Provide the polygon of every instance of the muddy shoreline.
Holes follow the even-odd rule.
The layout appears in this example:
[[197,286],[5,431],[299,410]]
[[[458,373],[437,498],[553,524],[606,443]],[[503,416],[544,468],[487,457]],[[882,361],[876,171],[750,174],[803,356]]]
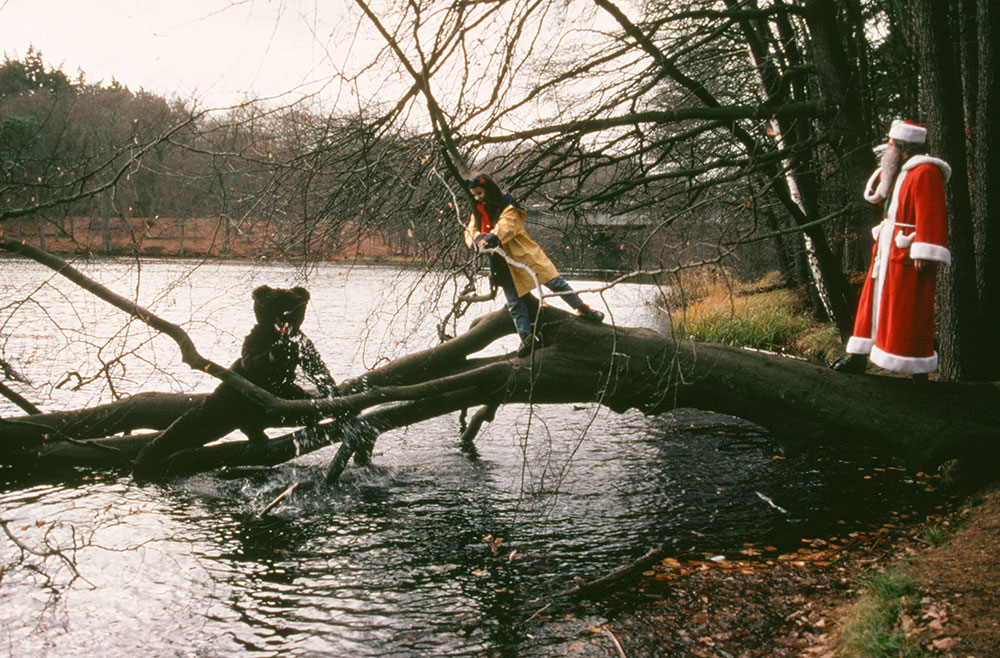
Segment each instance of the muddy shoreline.
[[[795,553],[748,545],[739,559],[679,559],[668,556],[612,592],[576,601],[574,612],[564,616],[566,623],[578,626],[577,639],[560,647],[560,655],[593,656],[622,656],[779,658],[789,656],[839,657],[834,638],[838,626],[859,598],[860,584],[866,575],[901,567],[917,581],[920,594],[900,620],[900,630],[930,656],[981,657],[1000,655],[1000,508],[1000,489],[994,488],[957,497],[931,514],[890,519],[874,532],[856,534],[843,543],[807,539]],[[929,527],[942,539],[938,546],[927,540]]]

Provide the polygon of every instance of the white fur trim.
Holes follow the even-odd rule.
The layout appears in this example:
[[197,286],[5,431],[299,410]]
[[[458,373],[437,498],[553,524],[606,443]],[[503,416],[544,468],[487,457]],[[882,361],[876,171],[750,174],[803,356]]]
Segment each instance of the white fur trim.
[[846,344],[845,351],[850,354],[868,354],[872,351],[875,341],[873,338],[867,338],[855,336],[851,336]]
[[906,357],[888,353],[874,346],[869,357],[872,363],[887,370],[907,374],[918,374],[934,372],[938,367],[938,356],[936,352],[930,357]]
[[926,141],[927,129],[922,126],[897,119],[892,122],[889,132],[889,138],[910,142],[922,144]]
[[919,165],[927,163],[935,165],[940,170],[944,184],[949,181],[952,171],[950,165],[941,159],[925,155],[916,155],[906,160],[901,167],[901,171],[907,171]]
[[894,241],[897,247],[901,249],[907,249],[913,242],[915,238],[915,233],[905,234],[901,232],[895,235]]
[[910,247],[909,254],[912,259],[919,259],[939,262],[950,266],[951,261],[950,250],[947,248],[937,244],[921,242],[915,242]]
[[877,241],[881,231],[882,224],[880,223],[872,227],[871,232],[873,240]]
[[887,181],[880,181],[881,169],[879,166],[873,173],[867,181],[864,192],[864,199],[870,203],[878,205],[882,203],[887,198],[888,192],[888,186]]

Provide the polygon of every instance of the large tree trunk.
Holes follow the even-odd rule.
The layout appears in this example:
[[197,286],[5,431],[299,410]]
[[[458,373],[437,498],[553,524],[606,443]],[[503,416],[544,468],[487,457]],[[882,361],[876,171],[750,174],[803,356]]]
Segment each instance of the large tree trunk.
[[[271,441],[267,453],[254,457],[257,462],[276,463],[344,438],[334,477],[353,452],[364,459],[378,433],[477,405],[493,409],[503,403],[563,404],[596,401],[620,413],[633,407],[651,415],[679,407],[699,408],[738,416],[760,424],[787,446],[809,447],[822,440],[852,445],[864,439],[920,468],[930,468],[950,458],[969,458],[995,469],[1000,426],[996,384],[921,383],[894,377],[845,375],[800,360],[718,345],[679,342],[651,330],[588,324],[560,310],[543,307],[540,317],[543,346],[524,359],[511,354],[487,358],[470,357],[513,329],[504,309],[479,319],[468,332],[428,350],[408,355],[341,385],[342,397],[320,401],[285,401],[274,407],[275,414],[292,412],[338,420],[309,436],[301,432]],[[34,415],[4,420],[0,459],[7,462],[28,456],[40,466],[50,462],[118,467],[129,460],[155,433],[96,439],[98,435],[141,426],[142,408],[159,415],[148,427],[162,427],[164,405],[180,402],[180,396],[137,396],[118,405],[130,405],[133,420],[88,432],[89,423],[68,424],[65,414]],[[178,456],[189,470],[249,462],[237,442]]]
[[864,18],[856,0],[844,4],[840,11],[834,0],[807,0],[805,16],[811,37],[810,44],[821,97],[825,106],[840,109],[826,122],[830,143],[839,159],[837,165],[840,191],[848,208],[849,233],[856,235],[858,239],[847,241],[849,252],[843,260],[852,269],[865,271],[871,249],[870,227],[880,222],[879,210],[863,200],[862,190],[876,163],[870,148],[876,135],[871,134],[872,119],[869,103],[861,86],[865,80],[865,68],[859,60],[865,49],[858,42],[863,39]]
[[980,316],[979,323],[981,330],[975,358],[983,362],[978,373],[984,379],[1000,378],[1000,350],[996,349],[995,327],[1000,326],[1000,262],[997,257],[1000,246],[1000,185],[997,170],[1000,165],[1000,119],[996,111],[1000,104],[1000,82],[997,78],[1000,54],[996,41],[1000,36],[1000,8],[993,0],[978,0],[977,26],[978,66],[968,73],[977,75],[974,100],[975,108],[975,124],[966,133],[971,136],[972,160],[974,164],[974,174],[971,186],[973,193],[973,214]]
[[953,256],[952,265],[944,271],[941,288],[941,375],[953,380],[984,381],[1000,378],[1000,356],[995,348],[995,332],[1000,313],[996,302],[1000,276],[1000,265],[996,261],[998,193],[990,186],[997,148],[995,107],[1000,91],[994,81],[997,59],[993,38],[1000,29],[1000,12],[991,0],[978,1],[978,19],[972,32],[960,12],[972,3],[940,3],[929,0],[917,0],[912,6],[920,72],[921,109],[937,153],[952,166],[952,177],[947,187],[949,211],[949,243]]

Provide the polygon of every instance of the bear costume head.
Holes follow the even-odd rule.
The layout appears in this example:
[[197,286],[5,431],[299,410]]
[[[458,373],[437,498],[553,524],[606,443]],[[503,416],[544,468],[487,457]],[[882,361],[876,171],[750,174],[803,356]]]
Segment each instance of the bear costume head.
[[309,293],[305,288],[295,287],[290,289],[278,288],[262,285],[255,289],[252,294],[254,305],[254,312],[258,323],[263,326],[274,327],[277,332],[282,333],[285,326],[294,334],[298,331],[304,319],[306,307],[310,297]]

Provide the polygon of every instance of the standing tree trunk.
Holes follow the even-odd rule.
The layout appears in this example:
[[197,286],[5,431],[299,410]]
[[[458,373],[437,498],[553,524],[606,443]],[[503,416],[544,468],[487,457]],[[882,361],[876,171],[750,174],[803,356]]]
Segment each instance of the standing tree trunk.
[[1000,81],[997,76],[1000,59],[996,42],[1000,37],[1000,9],[995,0],[978,0],[977,20],[978,68],[973,72],[977,77],[977,95],[971,99],[975,104],[975,123],[967,133],[971,136],[973,171],[971,186],[973,193],[973,221],[979,300],[979,331],[975,361],[978,365],[975,379],[1000,379],[1000,351],[996,347],[996,329],[1000,324],[1000,250],[1000,145],[1000,118],[997,113],[1000,103]]
[[[866,269],[872,243],[870,228],[879,222],[879,210],[864,201],[862,193],[868,176],[874,167],[874,158],[870,147],[874,137],[871,133],[871,118],[861,85],[863,81],[861,67],[850,65],[857,60],[858,53],[851,54],[846,46],[845,30],[864,31],[864,22],[855,0],[841,14],[833,0],[808,0],[805,17],[811,37],[812,54],[823,104],[828,107],[835,107],[839,110],[828,123],[831,144],[839,158],[838,180],[848,207],[848,220],[857,239],[849,241],[849,252],[844,261],[852,264],[855,269]],[[846,30],[841,28],[841,18],[846,15],[850,18]]]
[[941,299],[940,338],[941,374],[949,380],[977,381],[991,378],[986,364],[993,360],[984,349],[995,351],[995,340],[986,334],[982,322],[982,272],[977,269],[972,200],[970,194],[970,172],[966,136],[963,80],[960,54],[955,43],[953,29],[956,25],[954,5],[933,0],[916,0],[912,6],[920,79],[921,118],[928,125],[930,142],[936,153],[951,165],[952,175],[947,187],[949,218],[949,244],[953,257],[950,267],[946,268],[940,280]]
[[[815,173],[817,166],[807,151],[785,160],[780,171],[768,172],[774,179],[780,175],[785,185],[775,184],[775,192],[788,208],[795,222],[803,226],[803,243],[815,292],[827,314],[845,340],[850,334],[853,322],[853,306],[847,283],[838,259],[831,248],[823,227],[811,225],[818,217],[818,186]],[[792,67],[803,66],[801,53],[787,16],[779,16],[777,20],[781,37],[780,41],[775,40],[772,28],[767,20],[744,19],[737,21],[743,31],[752,62],[761,82],[763,98],[767,104],[780,104],[789,100],[790,89],[794,88],[794,84],[786,84],[774,58],[780,54]],[[813,137],[809,123],[784,120],[776,116],[769,122],[776,146],[782,151],[807,142]],[[740,10],[739,4],[733,0],[726,0],[727,6],[736,13]],[[733,132],[746,146],[752,143],[752,138]]]

